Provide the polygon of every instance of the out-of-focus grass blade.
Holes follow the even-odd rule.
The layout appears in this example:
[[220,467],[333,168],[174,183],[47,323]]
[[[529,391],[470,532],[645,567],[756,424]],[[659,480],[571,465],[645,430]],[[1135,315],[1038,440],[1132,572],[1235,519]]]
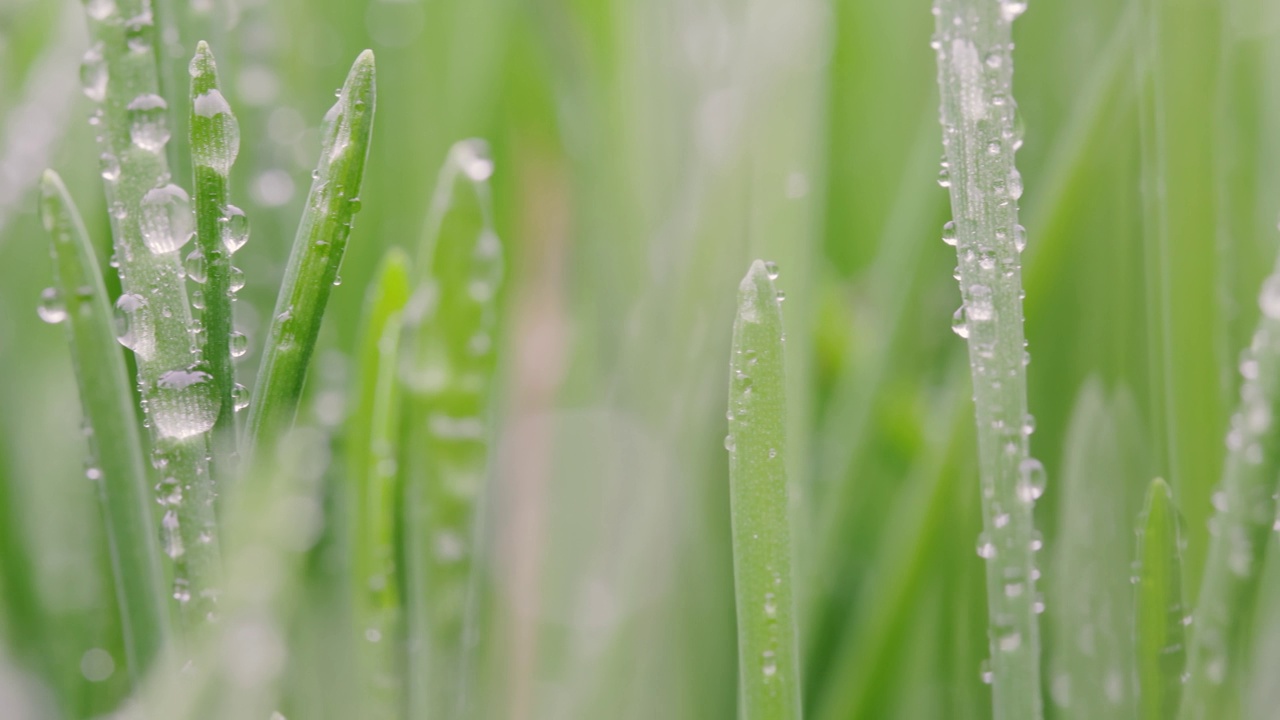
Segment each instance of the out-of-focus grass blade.
[[1151,483],[1142,517],[1138,546],[1138,582],[1136,588],[1135,631],[1139,693],[1139,717],[1148,720],[1162,720],[1176,716],[1180,701],[1185,663],[1181,544],[1177,512],[1170,489],[1163,479],[1157,478]]
[[146,471],[127,370],[117,343],[113,314],[90,239],[75,206],[57,174],[48,170],[41,181],[41,215],[51,238],[60,305],[51,311],[66,327],[84,411],[90,430],[91,464],[88,474],[98,488],[103,506],[110,556],[121,614],[129,673],[135,683],[160,655],[170,633],[169,614],[165,604],[158,538],[152,513]]
[[396,471],[400,403],[398,373],[401,313],[409,296],[409,259],[404,252],[395,247],[387,253],[368,293],[358,358],[357,376],[345,450],[353,516],[350,521],[355,623],[361,647],[364,712],[368,718],[393,718],[403,716],[400,707],[403,680],[402,579],[395,564],[399,500]]
[[234,417],[237,395],[232,360],[233,354],[244,352],[243,337],[233,337],[232,299],[236,288],[232,284],[232,255],[247,240],[248,228],[245,213],[229,203],[228,176],[239,151],[240,135],[238,122],[220,89],[216,63],[208,45],[201,40],[190,64],[191,85],[190,142],[199,258],[203,257],[202,272],[188,274],[189,279],[202,284],[198,301],[193,293],[193,304],[202,316],[202,357],[212,378],[219,401],[219,410],[214,429],[213,445],[217,456],[214,468],[218,472],[229,463],[236,446]]
[[361,206],[359,197],[373,126],[376,90],[374,55],[367,50],[356,59],[335,104],[324,117],[321,153],[308,199],[282,283],[265,346],[257,384],[251,400],[244,441],[244,458],[251,458],[254,450],[291,426],[299,404],[309,361],[318,337],[326,305],[338,275],[355,214]]
[[725,443],[729,453],[731,514],[739,643],[740,717],[746,720],[798,720],[801,716],[801,691],[792,570],[792,515],[785,461],[786,414],[782,316],[774,279],[776,272],[757,259],[739,286],[730,369],[729,430]]
[[1131,476],[1134,464],[1126,455],[1137,450],[1137,443],[1122,441],[1131,429],[1119,427],[1123,417],[1121,401],[1113,410],[1098,379],[1086,382],[1078,397],[1066,437],[1056,537],[1046,579],[1044,604],[1051,609],[1048,628],[1054,639],[1048,660],[1050,697],[1057,709],[1054,717],[1087,720],[1128,720],[1133,717],[1134,693],[1132,673],[1132,591],[1129,554],[1115,549],[1130,547],[1132,524],[1137,513],[1139,476]]
[[474,598],[471,591],[478,546],[476,518],[488,472],[489,450],[488,413],[493,375],[497,302],[503,279],[503,248],[493,226],[489,181],[494,169],[486,143],[473,139],[454,144],[441,171],[419,252],[416,285],[406,312],[400,377],[407,392],[402,453],[406,499],[406,553],[408,572],[410,698],[413,711],[453,716],[465,702],[472,660]]

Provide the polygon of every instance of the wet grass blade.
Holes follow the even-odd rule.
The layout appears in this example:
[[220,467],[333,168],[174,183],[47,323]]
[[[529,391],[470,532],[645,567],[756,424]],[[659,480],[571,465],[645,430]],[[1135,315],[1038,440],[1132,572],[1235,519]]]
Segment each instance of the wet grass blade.
[[115,305],[122,324],[118,340],[135,353],[139,388],[152,438],[152,464],[166,511],[162,521],[163,549],[175,566],[173,596],[185,627],[195,632],[214,607],[219,562],[211,483],[206,462],[208,433],[216,421],[217,403],[211,376],[199,361],[180,253],[195,233],[188,194],[171,181],[165,150],[169,141],[168,104],[160,95],[155,49],[157,34],[149,3],[139,0],[92,2],[85,4],[93,42],[82,65],[85,94],[101,106],[90,121],[98,126],[102,151],[101,163],[123,293]]
[[1042,717],[1039,623],[1036,606],[1036,552],[1041,544],[1034,526],[1033,505],[1044,489],[1044,467],[1030,456],[1020,255],[1025,245],[1025,231],[1018,223],[1017,202],[1023,191],[1013,158],[1022,141],[1015,125],[1016,106],[1012,96],[1012,23],[1026,7],[1024,0],[935,0],[937,63],[946,164],[943,184],[949,187],[954,220],[943,229],[943,240],[956,246],[963,307],[955,313],[955,332],[968,340],[975,404],[984,529],[978,548],[986,563],[994,714],[997,720],[1037,720]]
[[1185,662],[1181,543],[1178,517],[1170,489],[1163,479],[1157,478],[1150,485],[1143,514],[1138,544],[1138,582],[1136,587],[1135,626],[1137,677],[1139,688],[1139,717],[1149,720],[1160,720],[1175,717],[1180,703]]
[[361,648],[364,711],[369,718],[395,718],[403,715],[400,705],[403,689],[402,641],[403,633],[402,578],[396,567],[399,496],[396,471],[400,401],[398,372],[401,313],[409,297],[409,260],[404,252],[393,248],[384,258],[367,296],[358,359],[358,371],[346,448],[346,460],[355,516],[350,520],[355,622]]
[[786,414],[782,316],[773,271],[757,259],[740,285],[730,370],[729,432],[725,443],[729,453],[731,517],[739,643],[740,717],[746,720],[798,720],[800,716],[800,678],[792,570],[792,544],[790,492],[786,470]]
[[135,685],[160,654],[171,631],[163,584],[159,546],[152,511],[140,434],[137,428],[129,377],[116,339],[113,314],[91,242],[79,214],[56,172],[46,171],[41,184],[41,215],[50,237],[61,305],[57,310],[66,328],[83,407],[90,434],[91,467],[88,472],[98,489],[103,508],[111,562],[121,614],[128,671]]
[[313,182],[282,283],[265,346],[257,383],[249,408],[242,451],[245,458],[250,458],[257,447],[270,443],[274,436],[290,427],[297,412],[310,358],[316,343],[327,302],[338,275],[355,215],[361,206],[359,196],[372,134],[375,106],[375,65],[373,52],[365,50],[354,63],[335,104],[324,117],[321,152]]
[[401,376],[407,395],[404,424],[403,465],[406,488],[406,554],[409,570],[411,704],[416,713],[455,717],[463,712],[473,657],[471,623],[476,610],[472,591],[479,544],[476,519],[488,473],[490,451],[489,410],[495,363],[494,347],[499,295],[503,279],[503,248],[493,226],[489,181],[494,169],[486,143],[473,139],[454,144],[442,169],[419,250],[416,284],[405,315]]
[[229,466],[236,448],[235,423],[236,401],[245,391],[236,389],[232,357],[244,352],[246,338],[234,333],[232,303],[234,294],[243,281],[231,264],[232,256],[248,239],[248,224],[244,212],[229,203],[229,173],[239,151],[240,135],[238,122],[220,89],[215,60],[207,44],[201,40],[190,64],[191,85],[190,144],[193,172],[197,238],[196,261],[187,263],[198,271],[187,276],[203,286],[192,295],[193,303],[202,319],[202,357],[212,378],[219,407],[214,428],[215,471]]

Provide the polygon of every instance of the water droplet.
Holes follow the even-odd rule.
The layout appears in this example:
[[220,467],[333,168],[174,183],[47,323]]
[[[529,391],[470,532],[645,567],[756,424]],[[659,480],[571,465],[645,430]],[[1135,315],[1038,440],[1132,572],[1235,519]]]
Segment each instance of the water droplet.
[[452,148],[453,160],[466,176],[474,182],[482,182],[488,180],[494,172],[494,163],[491,157],[488,144],[484,141],[479,139],[471,139],[458,142]]
[[1046,488],[1047,481],[1045,469],[1042,463],[1034,458],[1026,458],[1019,464],[1019,479],[1016,486],[1016,492],[1019,499],[1025,503],[1032,503],[1043,495]]
[[174,584],[173,598],[180,603],[184,604],[190,601],[191,597],[189,586],[189,582],[184,578],[175,578]]
[[245,285],[245,274],[239,267],[231,267],[229,273],[229,292],[234,294],[240,291]]
[[237,383],[232,390],[232,398],[234,406],[234,410],[237,412],[241,411],[248,407],[250,400],[250,394],[248,390],[244,385]]
[[168,557],[175,559],[182,556],[185,552],[179,530],[179,520],[176,510],[170,509],[164,513],[161,523],[163,538],[163,550]]
[[736,448],[736,440],[732,434],[727,434],[724,441],[724,446],[726,450],[730,452],[734,452]]
[[195,164],[210,167],[220,174],[226,175],[237,157],[240,145],[240,132],[239,125],[226,99],[218,89],[214,88],[197,96],[193,101],[194,127],[199,134],[192,146],[192,157]]
[[367,628],[364,633],[365,640],[371,643],[379,643],[382,637],[381,632],[375,628]]
[[212,376],[194,366],[189,368],[172,370],[163,374],[156,383],[156,391],[151,399],[149,414],[161,436],[181,439],[208,432],[215,423],[219,408],[216,389]]
[[1280,274],[1276,274],[1267,278],[1262,287],[1259,297],[1259,304],[1262,311],[1268,318],[1275,319],[1280,319]]
[[1012,170],[1009,178],[1008,189],[1009,196],[1016,201],[1024,194],[1024,187],[1021,175],[1016,169]]
[[205,256],[200,248],[196,246],[187,256],[184,263],[184,267],[187,277],[196,283],[202,284],[207,281],[207,264]]
[[993,526],[998,529],[1006,527],[1010,520],[1010,515],[1007,513],[997,513],[993,518]]
[[1020,253],[1024,251],[1027,243],[1026,228],[1019,224],[1014,226],[1013,238],[1015,249]]
[[765,594],[764,603],[764,610],[766,617],[771,619],[776,618],[778,608],[775,594],[771,592]]
[[994,313],[991,288],[984,285],[974,285],[969,288],[969,298],[966,304],[966,316],[970,321],[985,322],[992,320]]
[[954,333],[960,337],[966,339],[969,337],[969,330],[965,316],[965,308],[962,306],[954,312],[952,319],[951,328]]
[[145,11],[125,22],[125,36],[129,50],[133,53],[141,54],[150,52],[152,47],[151,36],[154,30],[153,18],[149,10]]
[[987,150],[988,154],[993,155],[999,155],[1002,149],[1002,144],[998,141],[991,141],[987,146]]
[[1022,433],[1024,436],[1028,436],[1034,433],[1036,428],[1036,421],[1034,415],[1030,414],[1026,414],[1022,426]]
[[233,358],[238,358],[244,356],[248,349],[248,337],[243,333],[237,331],[231,333],[229,339],[230,353]]
[[997,553],[996,547],[988,535],[984,532],[978,536],[976,551],[979,557],[988,560],[995,558]]
[[86,468],[85,473],[86,479],[93,481],[101,480],[103,476],[101,469],[95,466],[90,466]]
[[93,44],[84,55],[80,67],[80,76],[83,92],[89,99],[95,102],[101,102],[105,100],[109,74],[108,67],[103,54],[104,44],[100,41]]
[[1026,0],[1001,0],[1001,11],[1002,17],[1006,22],[1011,22],[1024,13],[1027,8],[1027,4]]
[[170,138],[166,115],[168,107],[166,101],[160,96],[153,94],[142,94],[132,100],[127,107],[131,141],[136,146],[153,153],[160,153]]
[[40,302],[37,308],[37,313],[44,322],[52,324],[62,323],[67,317],[66,309],[60,291],[52,286],[42,291]]
[[938,185],[943,188],[947,188],[951,187],[950,168],[949,163],[944,160],[941,164],[937,179]]
[[980,666],[980,679],[983,684],[992,685],[994,678],[994,674],[989,659],[984,659]]
[[203,310],[205,307],[205,302],[202,290],[196,289],[190,294],[191,306],[197,310]]
[[189,197],[185,191],[173,183],[147,191],[142,200],[141,205],[140,229],[146,244],[153,253],[160,254],[177,251],[189,242],[195,233],[194,220]]
[[115,673],[115,662],[110,653],[100,648],[92,648],[84,652],[80,660],[80,672],[87,681],[94,683],[106,681]]
[[942,235],[943,242],[950,246],[956,246],[958,242],[958,238],[956,224],[954,221],[949,221],[943,226]]
[[1016,631],[1012,631],[1007,634],[1000,637],[997,642],[999,650],[1003,652],[1013,652],[1017,650],[1021,647],[1021,637],[1020,633]]
[[149,359],[154,355],[155,345],[154,326],[144,298],[138,294],[127,293],[120,296],[115,303],[115,312],[116,336],[119,343],[137,354],[144,359]]
[[91,19],[100,22],[107,20],[117,12],[117,7],[114,0],[86,0],[85,5],[86,12]]
[[113,154],[106,152],[100,156],[100,169],[102,178],[107,181],[114,183],[119,179],[121,170],[120,164],[118,158]]
[[763,667],[762,665],[763,674],[766,679],[774,677],[777,673],[777,669],[776,653],[770,650],[766,650],[762,654]]

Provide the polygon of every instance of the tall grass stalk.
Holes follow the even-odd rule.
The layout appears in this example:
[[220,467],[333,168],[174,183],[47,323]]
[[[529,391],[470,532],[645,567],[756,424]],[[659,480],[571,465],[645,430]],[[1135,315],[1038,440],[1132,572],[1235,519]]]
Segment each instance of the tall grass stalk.
[[127,669],[135,686],[159,656],[170,635],[170,619],[165,600],[159,550],[144,459],[124,358],[117,347],[112,310],[90,239],[79,214],[56,172],[46,171],[41,186],[43,222],[51,237],[59,304],[44,311],[46,319],[62,322],[66,328],[89,435],[91,464],[86,474],[99,491],[115,588],[122,621]]
[[229,172],[239,152],[240,134],[238,122],[221,91],[215,60],[207,44],[201,40],[190,64],[190,145],[194,182],[194,195],[198,244],[188,262],[188,278],[202,286],[193,292],[192,301],[200,316],[201,354],[215,385],[218,408],[214,429],[215,471],[222,472],[231,465],[236,446],[234,413],[248,391],[236,387],[232,358],[245,352],[247,337],[233,332],[232,297],[243,283],[242,274],[231,265],[232,254],[248,240],[248,223],[244,212],[229,202]]
[[729,387],[729,431],[725,443],[729,453],[731,518],[738,631],[740,717],[746,720],[797,720],[801,717],[800,674],[794,596],[791,493],[786,472],[786,411],[781,302],[774,281],[776,271],[757,259],[739,286],[737,314],[734,325]]
[[1012,22],[1027,6],[1020,0],[935,0],[936,48],[946,160],[942,182],[949,187],[954,220],[944,228],[944,240],[957,247],[963,307],[957,312],[954,330],[968,341],[975,402],[984,528],[977,550],[986,561],[994,716],[999,720],[1035,720],[1042,717],[1036,555],[1040,542],[1033,523],[1033,504],[1044,488],[1044,468],[1028,454],[1032,427],[1027,408],[1020,254],[1025,244],[1025,231],[1018,223],[1017,202],[1022,193],[1022,181],[1013,163],[1021,139],[1015,126],[1015,105],[1012,95]]
[[325,116],[322,131],[322,147],[309,196],[280,289],[246,423],[242,455],[250,462],[257,447],[264,445],[292,425],[302,393],[308,365],[318,337],[323,316],[333,286],[339,282],[339,272],[354,219],[361,206],[360,193],[373,128],[376,90],[374,55],[367,49],[356,59],[334,105]]
[[1210,521],[1210,545],[1196,605],[1188,655],[1189,680],[1185,689],[1180,717],[1186,720],[1205,720],[1221,716],[1222,708],[1234,707],[1236,682],[1241,676],[1234,667],[1250,647],[1247,619],[1252,616],[1265,555],[1276,521],[1277,468],[1280,464],[1280,426],[1273,419],[1280,410],[1280,263],[1275,273],[1265,280],[1258,299],[1262,314],[1249,348],[1242,355],[1240,401],[1232,417],[1226,441],[1227,454],[1222,483],[1212,496],[1216,512]]
[[186,627],[194,630],[214,610],[218,557],[212,487],[206,463],[208,434],[218,415],[213,378],[199,362],[180,252],[194,234],[188,194],[171,182],[165,151],[170,137],[165,100],[160,95],[155,49],[156,31],[149,3],[144,0],[86,3],[93,43],[85,57],[82,75],[86,96],[102,104],[91,120],[100,136],[101,163],[123,293],[115,306],[121,324],[119,340],[136,355],[139,388],[153,442],[152,460],[161,502],[166,508],[162,522],[165,554],[174,561],[174,596]]
[[405,314],[401,377],[406,396],[401,460],[404,473],[408,579],[410,701],[412,714],[458,716],[465,701],[475,639],[471,615],[476,609],[473,595],[479,540],[475,518],[487,480],[490,451],[489,412],[495,360],[494,349],[499,295],[503,279],[503,248],[493,225],[489,180],[495,169],[486,143],[472,138],[453,145],[440,174],[419,251],[416,284]]
[[1158,478],[1150,485],[1141,522],[1138,546],[1138,578],[1135,601],[1135,629],[1137,677],[1139,688],[1139,716],[1145,720],[1161,720],[1176,717],[1180,703],[1186,658],[1185,639],[1185,610],[1183,604],[1181,545],[1179,520],[1170,489],[1163,479]]

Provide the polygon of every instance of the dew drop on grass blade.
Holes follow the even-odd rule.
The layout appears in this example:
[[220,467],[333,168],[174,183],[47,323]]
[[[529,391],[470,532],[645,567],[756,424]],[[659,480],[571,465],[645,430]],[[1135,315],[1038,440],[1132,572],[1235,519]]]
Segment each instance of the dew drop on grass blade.
[[154,48],[157,34],[150,3],[143,0],[86,3],[92,44],[85,57],[85,93],[100,106],[91,117],[102,150],[101,166],[123,292],[116,304],[118,340],[135,353],[141,398],[152,440],[152,478],[164,509],[161,524],[162,549],[172,562],[174,578],[171,593],[184,627],[193,632],[211,616],[215,603],[219,559],[212,486],[206,459],[209,433],[217,419],[217,398],[208,369],[200,360],[180,255],[196,233],[188,193],[171,181],[165,153],[170,137],[167,102],[161,95]]
[[91,465],[86,475],[94,482],[102,502],[109,552],[125,637],[124,642],[129,675],[135,686],[163,649],[170,631],[155,524],[153,518],[141,437],[137,427],[127,368],[116,341],[112,311],[91,242],[78,212],[56,172],[46,171],[41,184],[41,213],[46,230],[50,233],[56,280],[57,312],[44,317],[61,321],[66,329],[89,435]]
[[800,677],[794,602],[790,490],[786,470],[786,414],[782,316],[774,266],[756,260],[739,286],[730,366],[727,449],[729,453],[731,518],[739,649],[740,717],[746,720],[798,720],[800,716]]
[[1186,612],[1183,606],[1181,542],[1179,520],[1170,489],[1163,479],[1157,478],[1151,483],[1140,522],[1137,552],[1137,579],[1135,603],[1135,631],[1139,693],[1139,717],[1145,720],[1163,720],[1176,717],[1181,697],[1186,655],[1184,643]]
[[406,393],[403,452],[407,522],[405,554],[409,570],[411,706],[420,710],[424,704],[431,713],[452,716],[462,711],[472,663],[475,573],[480,535],[476,523],[489,465],[489,410],[494,369],[498,301],[504,275],[503,247],[493,225],[489,180],[495,169],[486,142],[472,138],[453,145],[439,176],[419,251],[416,284],[405,313],[401,376]]
[[[1012,23],[1027,7],[1023,0],[935,0],[936,31],[932,43],[937,55],[943,135],[953,219],[944,231],[944,240],[957,251],[962,305],[952,329],[967,339],[974,390],[984,531],[978,541],[978,554],[986,560],[993,703],[996,720],[1037,720],[1043,716],[1035,555],[1041,544],[1033,523],[1033,503],[1044,490],[1044,468],[1029,455],[1030,425],[1028,421],[1020,255],[1025,245],[1016,207],[1023,185],[1013,160],[1020,143],[1012,94]],[[1014,583],[1023,591],[1012,595],[1004,589]]]
[[403,251],[395,247],[385,255],[366,298],[354,390],[345,451],[353,516],[349,519],[354,613],[360,651],[360,667],[365,716],[373,720],[402,717],[403,670],[400,653],[403,645],[402,579],[396,559],[400,496],[396,470],[399,435],[400,388],[398,379],[401,313],[409,297],[409,259]]
[[274,436],[288,429],[293,423],[329,296],[337,280],[352,225],[361,204],[360,195],[373,127],[376,90],[374,53],[367,50],[356,59],[334,105],[323,118],[321,151],[307,203],[297,232],[266,339],[257,384],[250,402],[242,449],[242,458],[251,463],[256,448],[269,445]]

